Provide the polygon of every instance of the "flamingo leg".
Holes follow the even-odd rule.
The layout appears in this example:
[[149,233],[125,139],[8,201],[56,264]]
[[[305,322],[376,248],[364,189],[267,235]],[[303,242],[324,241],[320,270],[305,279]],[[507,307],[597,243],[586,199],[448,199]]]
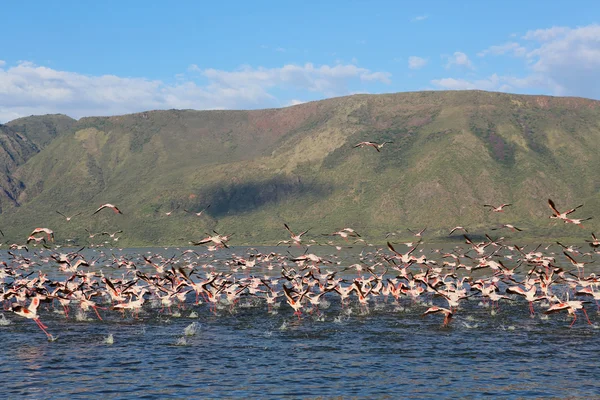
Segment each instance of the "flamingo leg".
[[592,325],[592,324],[587,314],[586,310],[582,308],[583,313],[584,311],[584,315],[585,315],[588,322],[588,324]]
[[572,327],[576,320],[576,314],[572,314],[574,315],[574,318],[572,322],[569,327]]
[[530,311],[530,315],[532,316],[536,315],[535,314],[533,306],[533,302],[529,302]]
[[49,332],[45,329],[48,328],[37,318],[33,320],[36,322],[36,323],[40,328],[47,336],[48,338],[52,338],[52,335],[48,333]]
[[96,306],[92,306],[92,307],[94,310],[96,314],[99,319],[100,320],[102,321],[103,320],[98,312],[98,311]]

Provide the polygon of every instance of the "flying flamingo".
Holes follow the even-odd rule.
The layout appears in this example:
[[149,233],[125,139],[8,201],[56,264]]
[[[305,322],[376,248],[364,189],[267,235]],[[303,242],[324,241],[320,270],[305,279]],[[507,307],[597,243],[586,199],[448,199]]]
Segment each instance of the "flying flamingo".
[[501,212],[505,211],[503,210],[504,208],[512,205],[511,203],[504,203],[499,206],[495,206],[488,204],[486,204],[482,205],[485,207],[489,207],[491,212]]
[[567,211],[563,213],[559,212],[555,205],[555,203],[550,199],[548,199],[548,204],[554,214],[548,218],[555,219],[567,220],[568,218],[567,216],[583,206],[583,204],[579,205],[574,208]]
[[600,239],[597,238],[593,232],[591,234],[593,240],[586,240],[590,247],[596,248],[600,246]]
[[12,306],[12,311],[16,314],[26,318],[34,320],[38,326],[47,336],[50,341],[55,341],[54,337],[46,330],[48,328],[40,320],[37,311],[38,307],[40,303],[40,299],[37,295],[32,298],[30,303],[27,308],[20,305]]
[[46,234],[49,241],[51,240],[54,241],[54,233],[51,229],[47,228],[35,228],[31,233],[29,236],[33,236],[40,233],[44,233]]
[[444,308],[436,306],[432,306],[425,311],[422,316],[424,316],[435,313],[443,313],[445,317],[443,322],[443,326],[448,326],[453,316],[453,312],[449,309]]
[[186,209],[184,209],[184,211],[190,214],[194,214],[199,217],[209,208],[210,208],[211,205],[209,203],[209,205],[200,211],[198,212],[193,212]]
[[302,240],[302,236],[307,233],[310,229],[307,230],[302,232],[297,235],[292,231],[286,223],[284,223],[284,225],[287,231],[290,233],[292,241],[299,246]]
[[391,141],[385,141],[380,144],[375,142],[367,141],[363,141],[353,146],[354,148],[361,147],[370,146],[372,147],[379,152],[380,152],[380,149],[383,148],[384,145],[390,143],[394,143]]
[[554,304],[549,309],[545,311],[545,314],[549,314],[565,310],[571,315],[573,315],[574,318],[572,322],[569,327],[572,327],[576,320],[576,311],[581,309],[586,317],[588,324],[592,325],[591,321],[590,321],[586,311],[583,304],[590,303],[586,301],[568,300],[567,301]]
[[123,214],[119,209],[118,207],[112,204],[108,203],[102,205],[91,215],[93,215],[105,208],[109,208],[113,209],[114,212],[118,214]]
[[68,223],[73,217],[83,214],[80,212],[70,216],[68,216],[64,214],[59,211],[56,211],[56,213],[57,213],[64,217]]

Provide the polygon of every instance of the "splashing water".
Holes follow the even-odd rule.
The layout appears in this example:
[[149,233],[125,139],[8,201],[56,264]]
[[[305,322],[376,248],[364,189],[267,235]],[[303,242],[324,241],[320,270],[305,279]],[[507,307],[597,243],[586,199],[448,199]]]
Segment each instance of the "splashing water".
[[188,318],[198,318],[198,314],[194,311],[193,311],[189,314]]
[[103,343],[105,344],[112,345],[114,342],[114,338],[112,334],[110,334],[104,339]]
[[184,329],[184,335],[187,336],[195,336],[200,326],[197,322],[193,322]]
[[87,321],[91,321],[91,318],[88,318],[85,312],[80,309],[75,315],[75,320],[79,322]]
[[185,337],[180,337],[175,343],[176,346],[185,346],[187,345],[187,341]]
[[0,314],[0,326],[7,326],[11,324],[12,322],[6,318],[4,314]]

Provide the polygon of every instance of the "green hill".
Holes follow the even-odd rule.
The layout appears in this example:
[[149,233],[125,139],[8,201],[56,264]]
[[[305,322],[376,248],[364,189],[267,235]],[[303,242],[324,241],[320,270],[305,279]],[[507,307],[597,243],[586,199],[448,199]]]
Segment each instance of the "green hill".
[[[23,118],[5,125],[4,130],[23,126],[37,149],[9,168],[13,181],[20,182],[14,202],[2,202],[1,227],[9,239],[22,242],[34,227],[45,226],[55,230],[58,241],[73,237],[85,244],[87,232],[124,230],[118,245],[184,244],[213,229],[223,233],[235,233],[233,244],[272,244],[289,236],[282,226],[285,221],[298,232],[310,228],[314,238],[323,242],[322,235],[349,225],[375,243],[385,242],[385,232],[403,230],[403,237],[411,237],[406,228],[427,229],[425,237],[443,239],[454,225],[463,225],[473,232],[484,233],[501,223],[511,223],[525,230],[516,234],[502,229],[495,233],[518,238],[547,236],[584,239],[600,227],[600,217],[587,222],[584,229],[550,220],[547,199],[552,198],[561,210],[585,203],[573,216],[600,216],[600,102],[587,99],[516,95],[475,91],[435,92],[359,95],[307,103],[282,109],[247,111],[198,111],[184,110],[152,111],[124,116],[84,118],[76,122],[63,119],[47,130],[46,116]],[[353,148],[356,143],[365,140],[387,143],[379,153],[372,148]],[[107,210],[91,215],[104,202],[116,203],[125,215],[116,215]],[[484,208],[483,204],[513,203],[502,213],[493,213]],[[68,222],[55,211],[67,214],[85,213]],[[210,205],[201,218],[182,210],[199,211]]]

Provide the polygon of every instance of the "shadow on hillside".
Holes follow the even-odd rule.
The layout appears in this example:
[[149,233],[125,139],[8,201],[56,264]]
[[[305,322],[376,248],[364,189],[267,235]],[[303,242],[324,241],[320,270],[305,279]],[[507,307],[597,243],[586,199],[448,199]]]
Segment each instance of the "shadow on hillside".
[[206,214],[215,218],[228,215],[252,211],[267,205],[297,198],[310,202],[320,199],[329,195],[332,190],[331,185],[316,181],[305,181],[299,177],[277,177],[263,181],[228,183],[213,185],[202,189],[202,204],[192,206],[199,210],[210,203],[210,208],[206,210]]

